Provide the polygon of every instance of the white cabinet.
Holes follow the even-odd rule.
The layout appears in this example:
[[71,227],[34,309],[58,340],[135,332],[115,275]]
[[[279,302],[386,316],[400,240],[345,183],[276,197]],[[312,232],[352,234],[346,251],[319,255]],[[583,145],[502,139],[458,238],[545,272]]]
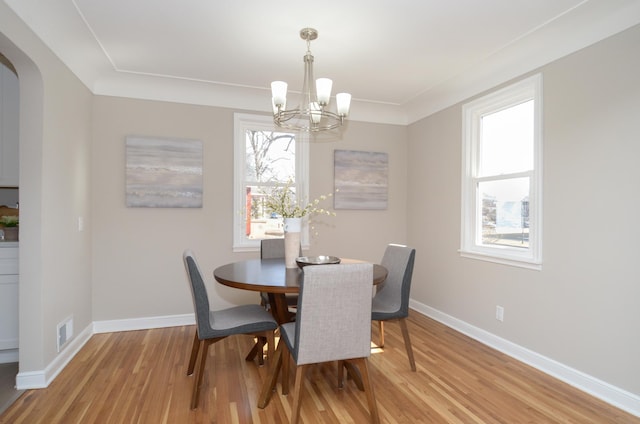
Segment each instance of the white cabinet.
[[18,333],[19,327],[18,322],[19,271],[18,262],[18,243],[0,242],[0,363],[5,362],[11,362],[12,360],[5,361],[6,358],[14,358],[18,348]]
[[0,61],[0,186],[9,187],[17,187],[19,184],[19,85],[17,76]]

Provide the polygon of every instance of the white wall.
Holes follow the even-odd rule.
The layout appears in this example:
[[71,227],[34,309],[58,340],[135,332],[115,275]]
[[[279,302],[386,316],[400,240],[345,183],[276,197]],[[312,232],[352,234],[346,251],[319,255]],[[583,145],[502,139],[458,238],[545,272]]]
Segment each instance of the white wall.
[[[235,302],[257,301],[257,294],[224,287],[214,282],[212,272],[215,267],[236,260],[259,257],[259,253],[232,253],[233,191],[233,110],[220,108],[100,96],[94,98],[92,165],[93,291],[93,319],[97,321],[176,315],[192,313],[192,305],[182,262],[182,251],[188,247],[194,250],[207,279],[210,294],[221,297],[212,300],[212,307],[219,308]],[[337,216],[325,220],[326,225],[319,226],[319,235],[311,240],[311,252],[374,260],[379,260],[388,242],[406,242],[406,128],[401,126],[364,124],[351,121],[342,141],[312,144],[310,151],[310,197],[314,198],[333,190],[333,149],[345,149],[389,152],[389,209],[384,211],[339,211]],[[125,139],[126,135],[137,135],[197,139],[204,142],[204,180],[203,207],[190,209],[130,208],[125,207]]]
[[[542,271],[534,271],[459,257],[461,192],[461,104],[456,105],[411,125],[409,129],[409,192],[422,194],[410,197],[408,204],[409,241],[417,250],[412,296],[416,301],[636,395],[640,395],[640,271],[638,267],[640,228],[636,223],[640,206],[638,187],[640,180],[638,122],[640,115],[640,53],[640,25],[544,67],[540,71],[543,76],[544,226]],[[504,323],[494,319],[496,304],[505,307]]]

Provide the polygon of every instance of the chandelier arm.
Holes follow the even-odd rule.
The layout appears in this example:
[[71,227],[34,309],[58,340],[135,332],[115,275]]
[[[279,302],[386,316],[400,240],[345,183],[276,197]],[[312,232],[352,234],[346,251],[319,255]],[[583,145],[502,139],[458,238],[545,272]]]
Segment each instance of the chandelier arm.
[[274,115],[274,121],[278,127],[294,130],[299,130],[307,132],[315,132],[335,129],[343,125],[344,121],[344,117],[335,113],[328,111],[324,111],[322,115],[322,120],[318,123],[314,124],[311,118],[312,111],[308,110],[292,109],[294,110],[281,110]]

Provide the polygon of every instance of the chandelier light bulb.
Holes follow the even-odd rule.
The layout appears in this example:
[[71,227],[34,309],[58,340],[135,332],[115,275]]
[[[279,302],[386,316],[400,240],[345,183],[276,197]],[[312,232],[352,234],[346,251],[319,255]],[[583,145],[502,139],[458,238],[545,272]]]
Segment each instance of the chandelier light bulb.
[[284,108],[284,106],[286,103],[287,87],[287,83],[282,81],[273,81],[271,84],[273,103],[276,107]]
[[332,85],[332,80],[328,78],[318,78],[316,81],[316,90],[318,103],[322,106],[324,106],[328,104],[330,100]]
[[348,115],[350,107],[351,98],[351,94],[347,93],[339,93],[336,95],[337,111],[339,116],[344,117]]
[[278,113],[278,110],[279,108],[283,110],[286,109],[286,98],[284,103],[279,105],[280,106],[276,105],[274,98],[272,96],[272,103],[273,111],[274,115]]

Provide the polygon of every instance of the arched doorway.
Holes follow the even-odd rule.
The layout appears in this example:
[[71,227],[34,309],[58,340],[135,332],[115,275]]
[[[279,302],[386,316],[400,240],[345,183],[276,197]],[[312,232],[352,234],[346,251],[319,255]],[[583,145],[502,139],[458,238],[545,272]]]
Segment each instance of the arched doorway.
[[[0,260],[2,264],[0,268],[0,412],[14,401],[21,393],[15,388],[18,371],[18,334],[19,330],[18,319],[19,282],[18,259],[18,248],[17,243],[8,241],[8,228],[0,228]],[[17,205],[19,201],[18,193],[19,179],[19,158],[18,154],[19,142],[19,85],[17,73],[11,62],[0,52],[0,126],[1,130],[0,135],[0,214],[4,220],[5,213],[12,215],[18,211]]]
[[[19,186],[19,84],[16,70],[8,59],[0,51],[0,219],[2,223],[0,227],[0,364],[4,364],[18,361],[18,296],[19,284],[18,261],[18,243],[13,240],[17,238],[17,228],[5,226],[13,216],[18,218]],[[3,366],[2,374],[6,374],[6,367]]]
[[19,350],[18,357],[21,373],[23,368],[39,368],[42,361],[41,336],[42,326],[41,295],[41,226],[40,222],[42,195],[42,159],[43,85],[41,73],[33,61],[0,31],[0,52],[10,63],[18,76],[19,90],[19,168],[20,194],[19,201],[21,210],[28,208],[29,212],[20,214],[19,271],[20,277],[18,295],[18,324]]

